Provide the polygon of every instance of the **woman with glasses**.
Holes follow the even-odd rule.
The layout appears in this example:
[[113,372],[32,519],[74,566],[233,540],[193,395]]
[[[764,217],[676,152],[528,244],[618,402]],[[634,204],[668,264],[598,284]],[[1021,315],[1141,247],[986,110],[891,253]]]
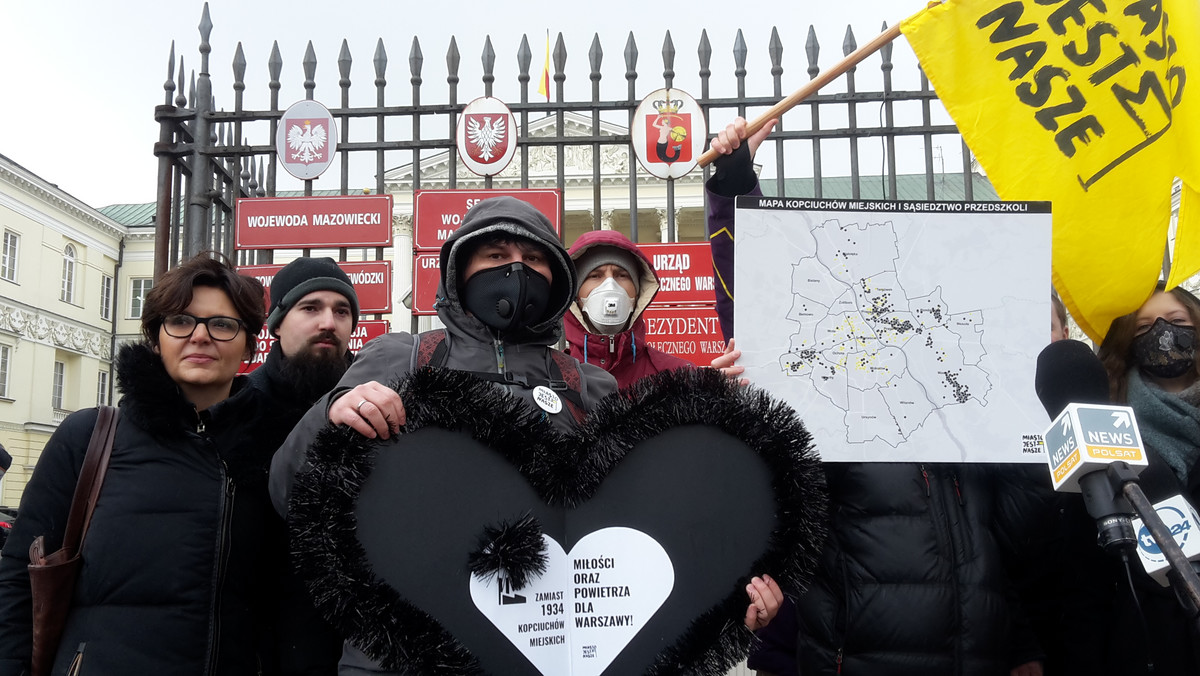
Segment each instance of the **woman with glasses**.
[[[267,468],[274,449],[257,441],[254,422],[259,416],[255,390],[236,374],[242,361],[253,355],[256,331],[264,322],[263,286],[221,261],[203,253],[164,274],[146,298],[141,319],[143,342],[122,346],[114,362],[123,398],[111,460],[82,551],[83,563],[52,673],[87,676],[120,674],[253,675],[272,672],[272,585],[284,560],[282,521],[273,514],[267,494]],[[32,614],[27,569],[29,545],[38,534],[46,536],[48,552],[57,549],[97,412],[90,408],[70,415],[48,441],[23,497],[18,521],[0,560],[0,674],[20,674],[30,668]]]

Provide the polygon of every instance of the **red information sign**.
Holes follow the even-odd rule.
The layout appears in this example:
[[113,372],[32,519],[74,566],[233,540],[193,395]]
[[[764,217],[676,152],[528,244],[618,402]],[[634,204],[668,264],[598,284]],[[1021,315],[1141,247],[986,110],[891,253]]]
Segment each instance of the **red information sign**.
[[638,245],[650,259],[660,281],[660,288],[653,305],[715,303],[714,279],[710,244],[706,242],[647,244]]
[[412,315],[432,315],[437,313],[434,305],[437,290],[440,280],[440,262],[439,253],[422,252],[414,254],[413,271],[412,302]]
[[235,247],[239,249],[389,246],[392,242],[392,195],[358,195],[352,196],[265,198],[243,198],[236,201]]
[[510,196],[527,201],[549,218],[557,234],[561,237],[561,192],[555,189],[514,189],[510,190],[421,190],[416,192],[414,207],[414,248],[423,250],[438,249],[461,224],[462,218],[470,207],[484,199],[501,196]]
[[723,353],[724,344],[715,307],[659,307],[651,306],[644,311],[643,316],[646,326],[646,340],[648,345],[662,351],[688,360],[700,366],[708,366],[714,358]]
[[[368,341],[390,332],[390,323],[385,320],[360,320],[350,338],[347,346],[351,352],[356,354]],[[262,365],[277,339],[269,333],[265,324],[256,336],[257,345],[254,357],[251,362],[243,362],[238,372],[242,374],[250,373]]]
[[[338,262],[339,267],[349,276],[359,300],[360,314],[373,313],[385,313],[391,311],[392,284],[391,279],[391,261],[370,261],[368,262]],[[264,286],[266,294],[265,301],[269,312],[270,304],[270,288],[274,275],[285,266],[272,264],[270,265],[247,265],[238,267],[239,273],[257,278]]]

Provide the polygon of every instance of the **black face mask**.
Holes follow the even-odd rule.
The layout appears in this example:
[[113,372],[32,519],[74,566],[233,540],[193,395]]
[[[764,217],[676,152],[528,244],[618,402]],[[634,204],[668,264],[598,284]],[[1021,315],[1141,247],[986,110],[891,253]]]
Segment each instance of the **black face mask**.
[[466,310],[486,325],[498,331],[506,332],[535,325],[541,321],[548,305],[551,287],[549,281],[540,274],[518,262],[479,271],[469,278],[464,285],[462,302]]
[[1174,325],[1159,317],[1147,332],[1135,338],[1132,344],[1132,353],[1134,361],[1145,374],[1161,378],[1176,378],[1186,373],[1195,366],[1195,353],[1196,331],[1194,327]]

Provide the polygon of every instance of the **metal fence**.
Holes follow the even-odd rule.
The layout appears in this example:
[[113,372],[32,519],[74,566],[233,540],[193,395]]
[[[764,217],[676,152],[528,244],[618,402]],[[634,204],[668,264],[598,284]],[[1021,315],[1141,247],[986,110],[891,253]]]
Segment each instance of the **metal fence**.
[[[901,181],[925,185],[923,198],[994,199],[994,195],[977,195],[981,177],[974,173],[971,156],[923,75],[908,78],[920,86],[906,90],[893,87],[893,45],[888,45],[859,68],[874,64],[879,87],[860,91],[853,69],[841,78],[836,92],[815,95],[790,113],[760,150],[766,193],[794,196],[824,197],[834,181],[851,197],[914,198],[902,193]],[[155,153],[159,157],[156,272],[203,249],[221,250],[233,258],[233,210],[236,197],[276,195],[277,167],[274,139],[281,115],[279,96],[283,65],[277,42],[269,57],[269,105],[257,110],[244,107],[246,62],[240,42],[231,60],[233,78],[220,98],[232,95],[232,111],[217,107],[217,86],[210,72],[210,19],[206,5],[200,25],[199,69],[185,79],[183,58],[171,47],[163,104],[154,111],[161,130]],[[537,100],[536,83],[541,71],[526,35],[516,53],[518,100],[507,101],[519,124],[512,187],[567,187],[567,156],[590,158],[592,202],[588,227],[599,229],[616,198],[628,212],[621,226],[636,241],[647,236],[646,213],[638,197],[654,190],[664,219],[661,240],[676,241],[681,207],[676,183],[687,184],[693,218],[704,213],[693,202],[704,199],[697,185],[711,169],[665,183],[647,174],[631,156],[629,127],[643,91],[676,86],[674,41],[667,31],[661,47],[661,72],[654,66],[653,85],[640,84],[646,64],[639,71],[639,48],[631,32],[622,49],[627,95],[616,99],[601,99],[601,64],[605,57],[598,34],[586,49],[591,96],[581,100],[566,99],[567,48],[560,33],[550,55],[552,90],[549,100]],[[498,179],[469,176],[455,160],[455,130],[464,101],[494,93],[496,56],[489,37],[481,49],[483,72],[480,83],[459,82],[460,52],[453,38],[444,56],[445,98],[437,101],[424,100],[425,57],[418,38],[413,38],[407,59],[409,87],[389,85],[389,57],[381,38],[372,55],[374,105],[351,106],[351,73],[355,64],[345,40],[337,59],[339,102],[324,101],[341,126],[337,152],[341,194],[351,194],[351,168],[373,170],[375,192],[413,191],[431,187],[491,187]],[[712,73],[713,50],[704,31],[697,45],[699,71],[691,81],[711,132],[735,116],[772,105],[800,84],[794,74],[784,77],[783,45],[775,29],[768,44],[771,91],[751,91],[747,84],[747,45],[740,30],[732,46],[732,82]],[[317,58],[310,42],[301,63],[306,99],[315,98]],[[448,172],[434,183],[421,176],[424,161],[441,153],[450,156]],[[809,79],[818,75],[820,44],[812,27],[803,46]],[[924,157],[904,159],[921,169],[907,175],[897,172],[897,144],[905,141]],[[550,153],[554,174],[530,177],[531,153]],[[602,163],[614,155],[623,156],[619,180],[601,176]],[[861,157],[866,142],[878,164],[878,173],[864,173]],[[389,184],[385,176],[399,165],[408,166],[405,181]],[[856,37],[848,28],[840,46],[845,55],[856,49]],[[935,140],[949,135],[951,172],[945,172],[946,155]],[[304,181],[304,194],[313,194],[313,181]],[[588,180],[574,176],[575,189]],[[253,262],[269,262],[269,251]],[[712,96],[720,88],[731,95]]]

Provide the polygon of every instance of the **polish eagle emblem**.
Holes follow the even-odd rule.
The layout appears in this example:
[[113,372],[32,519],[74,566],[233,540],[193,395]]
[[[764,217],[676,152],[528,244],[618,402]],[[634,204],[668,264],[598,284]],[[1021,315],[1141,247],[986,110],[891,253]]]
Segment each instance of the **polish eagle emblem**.
[[327,136],[325,128],[321,123],[313,126],[310,120],[304,120],[303,127],[299,124],[293,124],[289,129],[287,135],[288,148],[292,151],[290,158],[307,164],[322,159],[322,151],[326,144]]
[[491,161],[496,155],[496,150],[505,146],[507,128],[505,119],[502,115],[494,118],[490,116],[482,116],[482,121],[474,116],[468,116],[466,138],[478,148],[478,156],[485,162]]

